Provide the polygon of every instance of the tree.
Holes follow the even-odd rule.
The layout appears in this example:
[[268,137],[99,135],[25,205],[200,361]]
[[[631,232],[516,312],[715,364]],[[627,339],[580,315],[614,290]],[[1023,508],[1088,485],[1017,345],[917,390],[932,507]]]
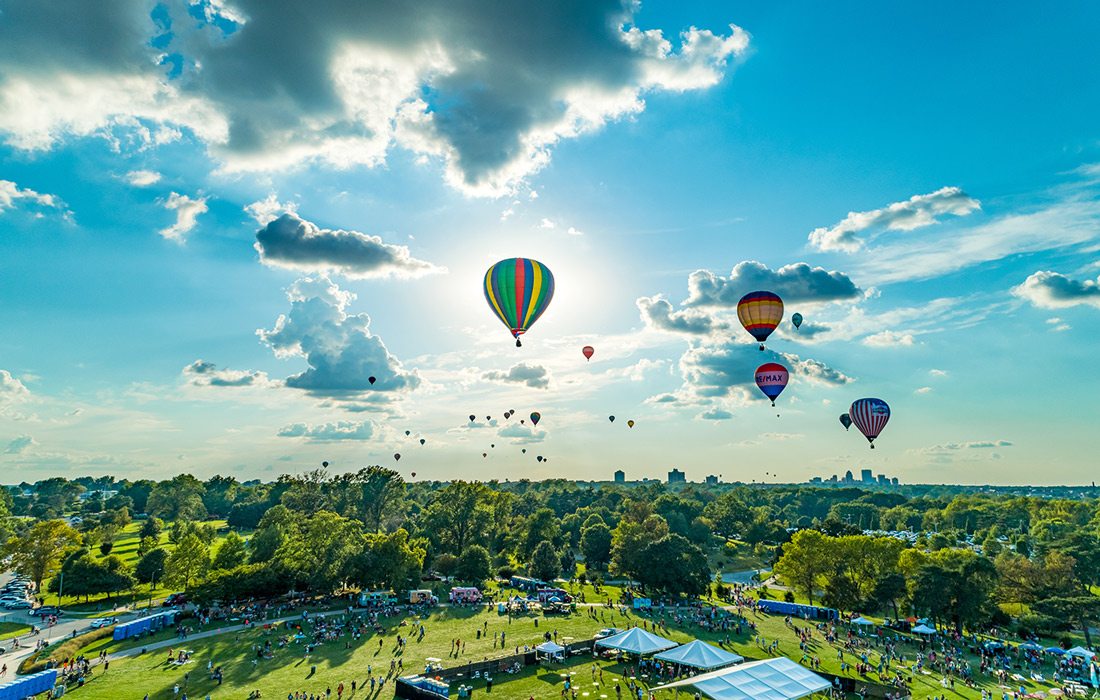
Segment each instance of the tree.
[[62,520],[37,521],[25,534],[9,539],[4,548],[5,553],[11,556],[11,567],[17,572],[27,576],[40,588],[43,580],[52,575],[57,568],[65,551],[75,545],[79,540],[79,534]]
[[212,567],[217,570],[232,569],[246,562],[248,558],[248,551],[244,540],[236,532],[230,531],[218,548],[212,563]]
[[300,527],[289,534],[276,553],[276,560],[313,591],[328,593],[350,578],[352,571],[352,559],[363,549],[364,543],[360,523],[323,509],[305,520]]
[[375,465],[361,469],[356,473],[343,475],[335,480],[335,484],[344,488],[347,504],[338,511],[350,517],[357,517],[362,523],[366,532],[375,532],[402,520],[405,503],[406,484],[399,473],[394,470]]
[[602,520],[583,529],[580,542],[581,550],[585,557],[586,569],[590,571],[599,571],[606,570],[611,558],[612,532],[608,526]]
[[207,480],[204,485],[205,490],[201,497],[204,506],[208,513],[216,514],[222,516],[228,516],[235,500],[239,484],[235,477],[216,475]]
[[612,569],[617,573],[637,579],[640,572],[649,565],[641,556],[641,552],[647,544],[654,542],[669,534],[668,523],[660,515],[649,515],[639,522],[635,514],[621,520],[613,532],[611,552]]
[[149,495],[147,505],[149,514],[168,520],[200,520],[206,517],[207,512],[202,500],[205,488],[202,482],[189,474],[180,474],[172,479],[157,483]]
[[106,593],[109,599],[111,594],[131,588],[134,584],[134,579],[117,556],[111,556],[102,561],[96,561],[86,549],[80,549],[66,559],[61,568],[64,577],[63,584],[65,590],[61,592],[62,580],[60,576],[51,580],[48,590],[53,593],[63,592],[75,596],[82,596],[86,599],[92,595]]
[[554,511],[548,508],[540,508],[533,513],[527,521],[523,540],[517,555],[522,560],[529,560],[533,555],[535,549],[542,541],[550,541],[556,548],[562,544],[562,537],[558,519]]
[[638,573],[637,577],[642,586],[673,595],[700,595],[708,589],[710,581],[710,570],[703,550],[681,535],[673,533],[648,544],[642,549],[641,558],[651,564]]
[[561,571],[561,563],[559,555],[551,541],[543,540],[534,548],[529,567],[529,574],[536,579],[551,582],[557,578]]
[[188,591],[193,583],[200,581],[206,575],[210,565],[210,558],[208,546],[196,534],[188,534],[178,543],[165,562],[165,572],[164,581],[169,585]]
[[804,595],[812,606],[814,599],[814,594],[822,582],[831,565],[829,538],[817,530],[808,529],[798,531],[792,536],[791,541],[783,546],[782,555],[774,567],[774,573],[789,584],[794,590]]
[[485,541],[493,513],[491,506],[491,491],[486,484],[476,482],[454,481],[438,492],[424,514],[424,530],[439,550],[457,554],[473,543]]
[[150,537],[159,542],[159,538],[163,532],[164,526],[163,521],[156,517],[150,516],[145,519],[139,532],[139,536],[142,538]]
[[422,539],[412,539],[403,527],[392,533],[373,533],[366,536],[366,546],[353,563],[354,581],[363,588],[391,588],[395,590],[416,586],[419,581],[426,553],[426,542]]
[[162,548],[154,548],[147,552],[140,558],[135,567],[134,574],[137,581],[141,583],[152,583],[163,580],[166,568],[166,564],[168,557],[168,552]]
[[457,558],[454,574],[458,579],[479,586],[492,575],[491,568],[491,560],[488,550],[480,545],[474,544],[467,547]]

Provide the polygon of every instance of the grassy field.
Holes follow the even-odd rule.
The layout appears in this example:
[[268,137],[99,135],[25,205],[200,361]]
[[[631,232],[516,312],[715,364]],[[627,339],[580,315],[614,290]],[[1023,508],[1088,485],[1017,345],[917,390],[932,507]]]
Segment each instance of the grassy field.
[[5,640],[13,637],[20,636],[30,631],[30,626],[22,623],[6,622],[0,622],[0,640]]
[[[505,632],[507,654],[524,645],[535,646],[546,631],[556,632],[559,642],[564,638],[587,639],[600,627],[638,624],[642,619],[600,607],[594,620],[585,609],[567,618],[538,618],[538,628],[533,617],[507,619],[494,611],[449,609],[438,611],[423,619],[427,636],[416,642],[415,627],[421,620],[411,619],[402,627],[399,620],[389,620],[384,635],[369,634],[347,646],[348,636],[322,646],[307,657],[299,643],[275,650],[273,659],[255,659],[254,645],[285,633],[256,630],[172,645],[194,651],[193,662],[183,667],[166,663],[167,650],[155,650],[140,656],[115,660],[106,676],[97,671],[86,687],[70,690],[81,700],[109,698],[172,697],[172,686],[189,674],[186,689],[190,697],[241,698],[256,688],[269,698],[281,698],[294,691],[321,692],[342,682],[349,688],[353,679],[360,683],[372,676],[386,676],[391,659],[403,658],[405,674],[421,670],[426,657],[441,657],[447,667],[503,654],[495,645],[494,633]],[[559,698],[562,669],[529,669],[517,676],[497,675],[493,691],[503,698]],[[709,633],[691,624],[680,625],[670,620],[667,636],[682,642],[698,636],[752,659],[769,657],[748,630],[724,644],[725,634]],[[941,688],[938,675],[914,674],[913,691],[917,700],[943,695],[949,698],[980,698],[980,688],[1000,691],[992,678],[983,678],[984,685],[971,690],[958,682],[954,691]],[[614,683],[626,669],[603,661],[604,684],[597,687],[591,677],[592,658],[582,657],[570,669],[589,697],[614,696]],[[779,653],[801,660],[797,637],[779,616],[751,616],[766,644],[779,639]],[[820,658],[824,672],[839,672],[838,652],[816,635],[807,652]],[[226,679],[220,688],[207,678],[207,662],[223,667]],[[396,633],[409,637],[408,647],[400,654],[394,644]],[[456,638],[465,641],[464,653],[451,654],[451,641]],[[903,652],[911,664],[917,647],[906,645]],[[389,697],[393,690],[390,682],[383,691],[373,695]],[[1051,687],[1024,683],[1030,692]],[[848,653],[844,659],[850,664],[857,660]],[[877,662],[877,653],[871,652],[871,663]],[[477,630],[489,632],[478,639]],[[360,691],[356,697],[372,697]],[[876,682],[873,676],[862,680]]]

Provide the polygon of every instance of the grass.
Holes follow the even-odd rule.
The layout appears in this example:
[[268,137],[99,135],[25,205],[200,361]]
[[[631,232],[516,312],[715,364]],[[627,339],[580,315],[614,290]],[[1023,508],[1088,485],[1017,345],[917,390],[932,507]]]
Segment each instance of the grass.
[[0,622],[0,640],[4,640],[22,635],[30,631],[30,626],[22,623],[6,622]]
[[[535,646],[546,631],[557,632],[559,637],[590,638],[597,629],[609,626],[625,627],[642,619],[600,607],[594,620],[585,609],[569,617],[539,619],[537,629],[534,617],[514,618],[510,621],[493,610],[442,609],[424,618],[425,640],[416,642],[415,625],[421,621],[410,617],[406,626],[399,626],[399,620],[387,620],[380,648],[379,637],[370,632],[344,649],[348,636],[321,646],[307,659],[300,644],[276,650],[273,658],[254,661],[253,645],[285,633],[258,630],[222,635],[172,646],[194,650],[193,663],[182,668],[166,663],[167,650],[153,650],[141,656],[114,660],[107,675],[97,672],[85,687],[71,690],[79,700],[126,697],[170,698],[172,686],[190,672],[187,689],[189,697],[239,698],[258,688],[265,698],[281,698],[296,690],[318,693],[343,681],[349,689],[352,678],[361,683],[370,676],[385,676],[391,659],[403,658],[406,674],[421,670],[425,657],[440,657],[448,667],[501,655],[502,651],[494,646],[494,633],[506,632],[506,653],[524,645]],[[561,670],[530,669],[517,676],[497,675],[493,691],[503,698],[560,698]],[[801,660],[796,634],[784,625],[782,616],[750,616],[767,642],[780,639],[779,652]],[[614,685],[624,668],[604,661],[605,686],[591,686],[591,657],[582,657],[570,668],[594,700],[603,692],[614,698]],[[916,700],[943,695],[953,700],[980,698],[980,691],[957,683],[954,692],[940,687],[938,675],[916,675],[912,686]],[[682,642],[697,637],[722,645],[726,633],[710,633],[690,623],[680,624],[669,618],[670,630],[663,635]],[[752,659],[770,656],[755,641],[748,628],[740,635],[732,635],[726,648]],[[809,653],[820,658],[824,672],[839,672],[836,650],[815,634]],[[219,688],[207,679],[206,662],[224,667],[225,681]],[[399,655],[394,643],[397,632],[410,638],[407,648]],[[451,640],[458,638],[467,643],[463,654],[451,655]],[[980,678],[986,690],[1000,690],[989,676]],[[911,663],[916,646],[906,646],[902,651]],[[1025,683],[1029,691],[1051,687]],[[478,638],[478,629],[487,629],[488,635]],[[386,683],[386,698],[392,691],[392,683]],[[361,690],[355,698],[372,697]],[[872,662],[877,661],[877,652],[871,652]],[[847,653],[846,662],[856,661]],[[862,680],[876,682],[875,676]]]

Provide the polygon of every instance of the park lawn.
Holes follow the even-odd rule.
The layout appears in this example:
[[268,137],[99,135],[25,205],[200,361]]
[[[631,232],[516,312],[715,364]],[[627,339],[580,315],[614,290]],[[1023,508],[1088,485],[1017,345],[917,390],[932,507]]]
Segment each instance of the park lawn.
[[0,622],[0,640],[4,640],[22,635],[30,631],[31,627],[27,624],[10,622]]

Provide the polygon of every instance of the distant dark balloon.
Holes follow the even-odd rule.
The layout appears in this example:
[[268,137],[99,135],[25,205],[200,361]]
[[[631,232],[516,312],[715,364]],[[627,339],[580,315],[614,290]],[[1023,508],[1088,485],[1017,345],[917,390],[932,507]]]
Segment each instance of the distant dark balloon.
[[803,316],[799,313],[795,312],[792,316],[792,322],[796,329],[800,327],[803,321]]
[[410,436],[411,435],[411,431],[407,430],[406,429],[405,434],[406,436]]
[[848,430],[852,424],[852,419],[848,413],[844,413],[840,415],[839,419],[842,425]]
[[470,415],[469,416],[469,420],[471,423],[475,421],[476,420],[476,416],[472,414]]
[[486,421],[492,421],[491,416],[486,416]]
[[394,456],[395,461],[399,461],[401,458],[401,457],[400,453],[395,453]]
[[422,438],[419,441],[421,445],[424,445],[426,443],[426,439]]
[[487,457],[487,453],[484,453],[483,451],[483,458]]
[[532,412],[530,415],[530,420],[532,421],[533,425],[537,426],[537,425],[541,419],[541,414],[538,412]]
[[635,421],[633,420],[628,420],[628,422],[627,423],[629,428],[633,428],[635,424]]
[[495,444],[491,444],[490,446],[491,448],[495,448]]
[[538,462],[542,462],[544,458],[541,456],[537,456],[537,460]]
[[522,448],[521,451],[524,455],[526,452],[526,448]]
[[414,479],[416,476],[416,472],[412,472],[411,475]]
[[374,385],[377,380],[375,376],[371,376],[367,378],[370,385]]
[[615,417],[616,416],[612,415],[610,416],[609,417],[609,421],[613,423],[615,421]]
[[322,467],[327,468],[329,465],[330,464],[326,461],[323,461],[322,463]]
[[520,422],[522,426],[522,424],[525,424],[525,420],[523,419],[522,418]]

